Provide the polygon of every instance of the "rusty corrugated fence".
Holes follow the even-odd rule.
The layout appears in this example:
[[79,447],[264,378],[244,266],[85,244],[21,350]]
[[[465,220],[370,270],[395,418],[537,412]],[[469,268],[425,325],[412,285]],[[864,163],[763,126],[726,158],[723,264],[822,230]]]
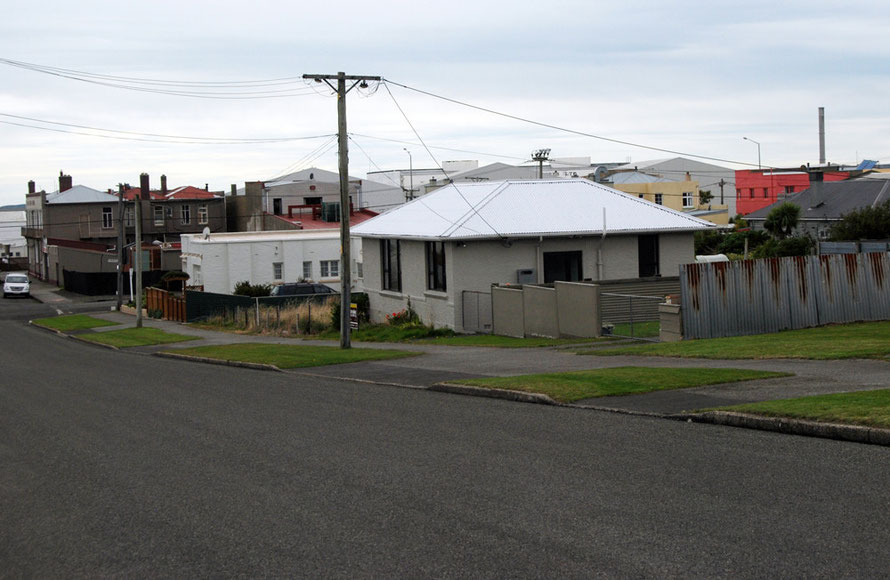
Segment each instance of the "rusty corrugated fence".
[[711,338],[776,332],[780,330],[804,328],[833,323],[890,319],[890,252],[877,253],[825,255],[709,263],[695,263],[681,266],[680,279],[684,338]]

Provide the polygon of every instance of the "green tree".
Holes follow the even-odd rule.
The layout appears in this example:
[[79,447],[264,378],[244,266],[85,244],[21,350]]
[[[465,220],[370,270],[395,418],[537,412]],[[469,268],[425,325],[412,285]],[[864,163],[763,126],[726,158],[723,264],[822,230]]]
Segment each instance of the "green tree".
[[795,204],[786,202],[771,210],[764,222],[764,229],[768,231],[772,236],[778,240],[782,240],[789,237],[799,222],[801,207]]
[[838,222],[831,226],[830,238],[835,241],[848,241],[868,239],[883,239],[890,238],[890,199],[882,204],[874,207],[869,206],[852,212],[846,215]]

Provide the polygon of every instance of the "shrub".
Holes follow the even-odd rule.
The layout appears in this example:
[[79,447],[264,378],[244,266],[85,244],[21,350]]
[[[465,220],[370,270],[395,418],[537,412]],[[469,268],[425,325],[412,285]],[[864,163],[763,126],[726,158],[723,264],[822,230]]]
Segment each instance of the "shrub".
[[271,284],[259,284],[253,285],[248,281],[241,281],[236,283],[233,294],[251,297],[262,297],[269,296],[271,292]]
[[[360,324],[369,322],[370,318],[370,303],[368,293],[356,293],[351,295],[352,302],[356,304],[358,320]],[[339,299],[335,299],[331,311],[331,326],[337,330],[340,326],[340,303]]]

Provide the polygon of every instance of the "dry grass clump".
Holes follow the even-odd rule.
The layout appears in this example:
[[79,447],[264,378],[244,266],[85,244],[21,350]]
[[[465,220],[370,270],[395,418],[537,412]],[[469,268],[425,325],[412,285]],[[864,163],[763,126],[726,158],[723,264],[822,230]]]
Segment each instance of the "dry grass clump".
[[336,297],[329,297],[322,302],[309,300],[296,304],[289,304],[282,306],[259,306],[259,313],[255,308],[237,309],[233,312],[211,317],[206,320],[206,324],[248,334],[256,334],[286,336],[306,334],[317,334],[332,327],[332,313],[335,305]]

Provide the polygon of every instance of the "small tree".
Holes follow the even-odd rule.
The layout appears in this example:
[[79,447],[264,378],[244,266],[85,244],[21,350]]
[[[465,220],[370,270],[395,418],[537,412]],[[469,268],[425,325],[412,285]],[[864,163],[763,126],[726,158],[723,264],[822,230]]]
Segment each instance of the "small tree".
[[798,223],[801,211],[800,206],[795,204],[786,202],[771,210],[764,222],[764,227],[772,236],[778,240],[782,240],[791,235]]
[[875,207],[865,207],[847,214],[838,222],[831,226],[830,238],[835,241],[872,239],[883,239],[890,238],[890,199],[882,204]]

